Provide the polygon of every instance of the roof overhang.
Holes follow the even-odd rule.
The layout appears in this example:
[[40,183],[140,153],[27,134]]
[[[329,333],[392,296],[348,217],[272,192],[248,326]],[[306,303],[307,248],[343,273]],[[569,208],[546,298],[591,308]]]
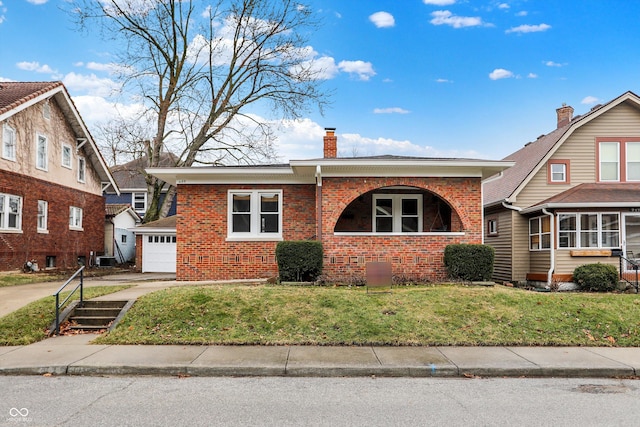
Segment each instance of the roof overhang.
[[587,209],[591,210],[606,209],[635,208],[640,208],[640,202],[590,202],[588,203],[549,203],[537,205],[522,209],[521,213],[525,215],[542,211],[543,209],[550,210],[556,210],[560,209],[564,210],[581,209]]
[[189,184],[253,184],[257,183],[274,184],[316,184],[316,176],[320,173],[323,178],[340,177],[474,177],[486,179],[514,165],[514,162],[481,160],[437,159],[405,158],[398,159],[345,158],[337,159],[291,160],[288,166],[222,167],[160,168],[147,168],[147,172],[172,185]]

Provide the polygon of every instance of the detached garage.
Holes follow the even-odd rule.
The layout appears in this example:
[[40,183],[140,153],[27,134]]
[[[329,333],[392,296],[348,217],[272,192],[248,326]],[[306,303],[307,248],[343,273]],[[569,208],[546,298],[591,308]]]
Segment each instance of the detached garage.
[[137,246],[136,263],[143,273],[157,272],[176,273],[176,216],[172,216],[149,223],[141,225],[133,230],[136,235]]

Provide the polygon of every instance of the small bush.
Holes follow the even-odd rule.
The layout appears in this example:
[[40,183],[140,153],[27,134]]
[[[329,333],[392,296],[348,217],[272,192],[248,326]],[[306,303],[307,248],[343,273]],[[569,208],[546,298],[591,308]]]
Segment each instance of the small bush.
[[595,263],[597,264],[587,264],[579,266],[574,270],[573,275],[574,282],[583,290],[601,292],[608,292],[616,289],[618,278],[618,273],[615,266],[607,264]]
[[490,280],[493,273],[493,268],[495,255],[495,251],[491,246],[478,244],[454,244],[446,246],[444,254],[444,260],[445,266],[450,277],[455,280],[472,281],[485,281]]
[[276,255],[279,272],[280,281],[314,281],[319,277],[322,272],[323,264],[323,250],[321,242],[315,241],[284,241],[277,244],[276,251]]

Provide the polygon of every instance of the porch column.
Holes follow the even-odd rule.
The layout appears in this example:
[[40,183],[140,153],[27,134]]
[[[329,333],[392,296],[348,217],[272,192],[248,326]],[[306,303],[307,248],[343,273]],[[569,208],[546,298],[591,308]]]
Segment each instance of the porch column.
[[316,233],[316,237],[318,241],[322,241],[322,183],[321,166],[317,164],[316,169],[316,179],[317,183],[316,188],[316,226],[317,230]]

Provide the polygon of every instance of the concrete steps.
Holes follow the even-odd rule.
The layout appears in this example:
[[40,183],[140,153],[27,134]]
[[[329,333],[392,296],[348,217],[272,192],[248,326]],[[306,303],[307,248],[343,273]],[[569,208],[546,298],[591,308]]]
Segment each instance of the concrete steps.
[[83,306],[74,308],[68,319],[70,323],[69,329],[77,331],[102,331],[109,328],[130,301],[110,301],[88,300],[84,302]]

